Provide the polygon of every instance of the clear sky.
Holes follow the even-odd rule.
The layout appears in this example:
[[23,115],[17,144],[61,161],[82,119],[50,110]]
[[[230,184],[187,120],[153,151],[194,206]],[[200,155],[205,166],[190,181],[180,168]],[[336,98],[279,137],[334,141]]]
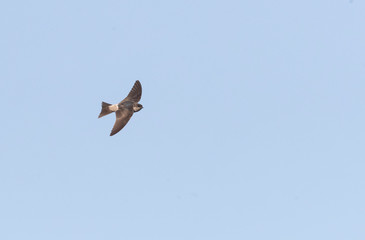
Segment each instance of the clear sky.
[[[365,1],[331,0],[224,1],[204,0],[169,1],[163,0],[145,1],[3,1],[0,5],[1,34],[0,43],[0,98],[2,105],[0,144],[0,240],[7,240],[90,240],[107,239],[138,240],[243,240],[324,240],[365,240],[365,126]],[[98,119],[102,101],[117,103],[125,97],[137,79],[141,80],[143,110],[135,114],[127,126],[115,136],[109,137],[115,118],[114,114]]]

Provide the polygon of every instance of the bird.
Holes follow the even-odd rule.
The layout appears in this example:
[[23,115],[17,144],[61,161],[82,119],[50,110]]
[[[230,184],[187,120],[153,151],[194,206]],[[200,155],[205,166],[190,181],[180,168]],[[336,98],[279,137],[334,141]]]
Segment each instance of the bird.
[[140,81],[137,79],[127,97],[117,104],[110,104],[102,101],[102,108],[98,118],[100,118],[114,112],[116,113],[116,120],[114,125],[111,131],[110,136],[112,136],[119,132],[128,122],[134,113],[139,111],[144,107],[138,103],[140,101],[142,94],[142,87]]

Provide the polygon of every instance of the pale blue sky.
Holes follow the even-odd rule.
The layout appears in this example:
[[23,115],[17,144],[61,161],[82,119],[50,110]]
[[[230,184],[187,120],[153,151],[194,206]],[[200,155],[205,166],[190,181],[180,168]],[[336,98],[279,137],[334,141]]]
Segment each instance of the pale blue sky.
[[[365,114],[365,3],[361,1],[334,0],[278,1],[192,1],[128,1],[106,0],[102,1],[3,1],[0,5],[1,34],[0,43],[0,99],[2,103],[0,169],[0,240],[81,240],[115,239],[130,240],[214,240],[218,239],[323,240],[365,240],[365,154],[364,150]],[[108,137],[116,117],[112,115],[98,119],[101,101],[116,103],[125,97],[137,78],[141,81],[143,88],[142,102],[144,109],[136,114],[122,131],[113,137]]]

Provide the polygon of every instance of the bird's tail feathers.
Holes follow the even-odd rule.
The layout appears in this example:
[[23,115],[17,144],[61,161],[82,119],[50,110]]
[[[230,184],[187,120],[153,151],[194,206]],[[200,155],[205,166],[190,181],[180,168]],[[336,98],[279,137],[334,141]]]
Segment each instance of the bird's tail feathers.
[[110,110],[109,106],[113,105],[105,102],[102,102],[102,108],[100,113],[98,117],[99,118],[100,118],[113,112],[113,111]]

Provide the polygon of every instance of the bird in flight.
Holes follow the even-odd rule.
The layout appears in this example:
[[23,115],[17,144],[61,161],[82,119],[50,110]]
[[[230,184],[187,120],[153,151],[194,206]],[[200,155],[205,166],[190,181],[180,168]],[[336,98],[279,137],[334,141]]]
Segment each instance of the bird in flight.
[[132,116],[134,112],[140,111],[143,107],[142,105],[138,103],[140,101],[142,93],[142,88],[141,83],[137,80],[130,91],[127,97],[118,104],[110,104],[102,101],[102,108],[98,118],[100,118],[113,112],[117,113],[116,114],[116,120],[112,130],[109,136],[112,136],[119,132],[128,122]]

